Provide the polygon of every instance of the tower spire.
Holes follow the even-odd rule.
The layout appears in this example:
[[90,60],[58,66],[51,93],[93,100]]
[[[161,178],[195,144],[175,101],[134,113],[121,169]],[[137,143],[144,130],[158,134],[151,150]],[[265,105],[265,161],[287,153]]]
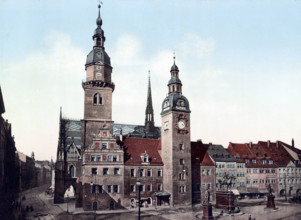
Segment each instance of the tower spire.
[[104,32],[101,27],[102,25],[102,21],[100,13],[100,10],[102,2],[100,2],[100,4],[98,6],[98,16],[96,20],[97,27],[94,32],[93,38],[94,42],[94,47],[99,47],[103,48],[104,47],[104,43],[105,39]]
[[145,114],[145,129],[147,133],[151,133],[154,132],[154,116],[152,102],[151,86],[150,75],[150,69],[148,72],[148,87],[147,100],[147,104]]

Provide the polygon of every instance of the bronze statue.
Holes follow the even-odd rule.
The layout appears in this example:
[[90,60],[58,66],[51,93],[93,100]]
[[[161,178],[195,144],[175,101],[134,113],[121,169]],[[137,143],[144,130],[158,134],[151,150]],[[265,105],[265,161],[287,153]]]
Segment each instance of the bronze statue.
[[205,191],[204,198],[204,204],[209,204],[210,202],[210,198],[209,185]]
[[220,184],[220,188],[223,188],[225,185],[227,188],[227,189],[231,188],[232,184],[236,178],[234,175],[229,175],[229,174],[225,172],[223,176],[223,179],[222,180],[218,180],[219,184]]
[[269,195],[272,195],[272,188],[270,183],[267,188]]

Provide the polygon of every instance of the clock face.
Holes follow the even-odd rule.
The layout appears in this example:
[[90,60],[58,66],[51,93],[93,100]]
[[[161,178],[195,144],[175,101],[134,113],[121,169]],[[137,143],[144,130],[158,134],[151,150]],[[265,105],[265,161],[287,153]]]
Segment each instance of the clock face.
[[101,73],[97,72],[99,73],[96,73],[96,79],[100,80],[101,78]]
[[167,120],[164,124],[164,128],[166,131],[169,127],[169,122]]
[[103,52],[99,51],[96,53],[97,57],[101,58],[102,57],[102,53]]
[[185,122],[183,121],[179,121],[178,123],[178,127],[181,129],[183,129],[185,126]]

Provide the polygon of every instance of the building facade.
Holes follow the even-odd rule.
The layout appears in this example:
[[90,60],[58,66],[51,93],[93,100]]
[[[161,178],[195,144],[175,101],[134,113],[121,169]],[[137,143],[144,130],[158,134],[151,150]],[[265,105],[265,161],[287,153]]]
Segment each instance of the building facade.
[[[226,151],[222,145],[204,144],[200,141],[191,142],[190,116],[191,112],[188,99],[183,95],[182,84],[179,75],[179,69],[174,59],[170,72],[170,79],[167,84],[168,92],[162,103],[161,110],[161,127],[155,127],[152,101],[150,75],[148,79],[147,98],[144,126],[118,124],[114,123],[112,116],[112,97],[115,87],[112,78],[112,67],[110,58],[105,49],[104,44],[106,39],[102,27],[102,22],[99,5],[95,31],[93,37],[93,47],[87,58],[85,65],[86,78],[82,85],[84,92],[84,118],[80,121],[69,120],[66,124],[70,123],[77,127],[74,132],[70,132],[70,126],[65,126],[67,130],[61,126],[56,167],[56,202],[62,202],[65,190],[71,185],[76,189],[76,207],[81,207],[85,210],[103,210],[107,209],[132,208],[136,207],[139,191],[140,193],[143,207],[156,206],[176,206],[183,205],[190,206],[194,203],[201,203],[204,199],[204,193],[207,188],[210,192],[210,200],[215,203],[215,191],[226,190],[223,184],[225,175],[230,178],[231,190],[247,193],[255,189],[260,193],[266,193],[266,185],[270,183],[274,191],[278,193],[277,168],[272,149],[270,150],[263,143],[255,144],[230,144]],[[292,168],[293,164],[284,162],[283,166],[291,172],[296,172],[296,168]],[[291,158],[300,157],[301,153],[291,149]],[[296,184],[298,177],[297,175],[293,183]],[[297,168],[298,163],[293,162]]]

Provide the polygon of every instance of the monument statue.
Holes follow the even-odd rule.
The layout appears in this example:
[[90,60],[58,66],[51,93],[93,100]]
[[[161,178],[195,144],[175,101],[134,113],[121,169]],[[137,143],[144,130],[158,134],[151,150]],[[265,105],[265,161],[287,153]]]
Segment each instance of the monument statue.
[[269,196],[270,195],[272,195],[272,188],[270,183],[267,188]]
[[210,202],[210,196],[209,187],[205,190],[204,199],[204,204],[209,204]]
[[220,188],[223,188],[225,185],[227,188],[227,189],[231,188],[231,187],[233,183],[236,178],[234,175],[229,175],[229,174],[225,172],[223,176],[223,179],[222,180],[218,180],[219,184],[220,184]]

